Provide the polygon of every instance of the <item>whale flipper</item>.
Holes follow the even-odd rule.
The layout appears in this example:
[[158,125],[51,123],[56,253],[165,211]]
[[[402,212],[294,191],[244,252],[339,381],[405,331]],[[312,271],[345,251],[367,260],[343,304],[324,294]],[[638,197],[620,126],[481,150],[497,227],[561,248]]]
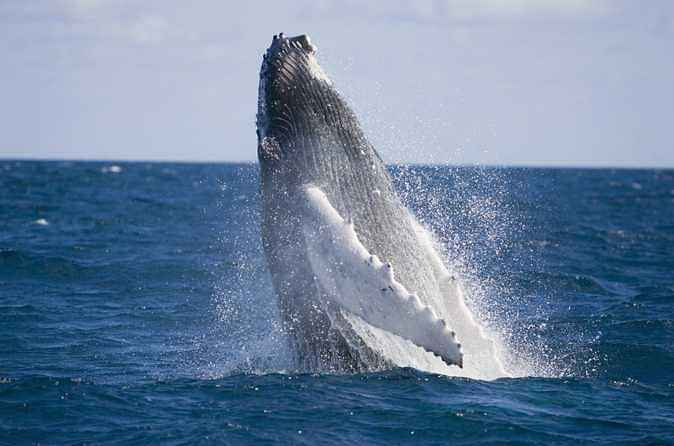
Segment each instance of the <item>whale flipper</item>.
[[384,262],[368,251],[359,239],[352,221],[345,220],[330,203],[326,195],[318,187],[308,186],[304,190],[304,207],[307,215],[303,222],[303,229],[309,261],[316,279],[330,300],[343,310],[356,316],[371,325],[397,335],[438,356],[449,365],[463,366],[463,352],[455,334],[444,320],[440,318],[430,306],[424,305],[417,295],[408,290],[396,280],[393,265]]

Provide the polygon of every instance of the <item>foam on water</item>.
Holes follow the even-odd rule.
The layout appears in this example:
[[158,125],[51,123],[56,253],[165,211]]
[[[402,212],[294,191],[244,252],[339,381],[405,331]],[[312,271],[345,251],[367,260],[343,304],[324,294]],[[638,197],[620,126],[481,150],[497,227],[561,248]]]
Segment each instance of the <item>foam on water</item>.
[[117,165],[112,165],[108,166],[105,166],[101,168],[101,172],[104,173],[121,173],[123,169],[122,168],[121,166]]

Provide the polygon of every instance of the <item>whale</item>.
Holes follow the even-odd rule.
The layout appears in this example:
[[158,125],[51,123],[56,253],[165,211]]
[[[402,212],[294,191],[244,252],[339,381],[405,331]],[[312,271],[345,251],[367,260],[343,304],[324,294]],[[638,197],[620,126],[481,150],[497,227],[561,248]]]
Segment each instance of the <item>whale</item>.
[[260,71],[256,123],[260,180],[262,244],[285,333],[297,366],[305,371],[371,371],[393,366],[408,366],[431,370],[441,367],[459,370],[464,364],[464,350],[460,339],[482,340],[488,349],[494,348],[470,312],[457,285],[456,277],[444,264],[432,236],[401,201],[386,165],[366,136],[353,110],[318,63],[316,47],[307,35],[288,37],[282,33],[274,36],[263,57]]

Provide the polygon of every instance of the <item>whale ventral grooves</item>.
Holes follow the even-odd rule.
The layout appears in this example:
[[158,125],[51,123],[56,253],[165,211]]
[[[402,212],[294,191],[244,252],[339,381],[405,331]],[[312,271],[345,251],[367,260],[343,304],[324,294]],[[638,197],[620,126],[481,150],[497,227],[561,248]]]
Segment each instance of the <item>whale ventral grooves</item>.
[[308,36],[303,34],[293,37],[287,37],[282,33],[273,36],[271,44],[264,54],[260,74],[257,121],[258,140],[260,144],[267,136],[286,141],[280,145],[287,149],[289,140],[297,136],[300,128],[312,128],[303,125],[318,114],[327,115],[330,110],[325,110],[325,105],[333,106],[338,99],[335,92],[325,88],[332,84],[316,60],[316,49]]

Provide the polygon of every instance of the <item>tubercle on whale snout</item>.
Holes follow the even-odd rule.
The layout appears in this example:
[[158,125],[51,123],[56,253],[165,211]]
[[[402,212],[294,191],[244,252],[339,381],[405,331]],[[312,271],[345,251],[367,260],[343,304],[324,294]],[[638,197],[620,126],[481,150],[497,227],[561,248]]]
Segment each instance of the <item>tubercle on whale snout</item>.
[[299,51],[307,55],[315,55],[317,49],[311,42],[310,37],[304,34],[293,37],[285,37],[283,33],[278,34],[280,35],[274,35],[271,44],[263,55],[263,62],[260,74],[262,76],[266,75],[271,61],[281,59],[291,50]]
[[310,39],[308,35],[304,34],[299,35],[294,37],[285,37],[284,33],[282,33],[273,36],[272,43],[267,52],[264,56],[268,56],[269,51],[277,47],[281,47],[284,45],[297,48],[302,49],[310,53],[316,53],[316,47],[312,44]]

